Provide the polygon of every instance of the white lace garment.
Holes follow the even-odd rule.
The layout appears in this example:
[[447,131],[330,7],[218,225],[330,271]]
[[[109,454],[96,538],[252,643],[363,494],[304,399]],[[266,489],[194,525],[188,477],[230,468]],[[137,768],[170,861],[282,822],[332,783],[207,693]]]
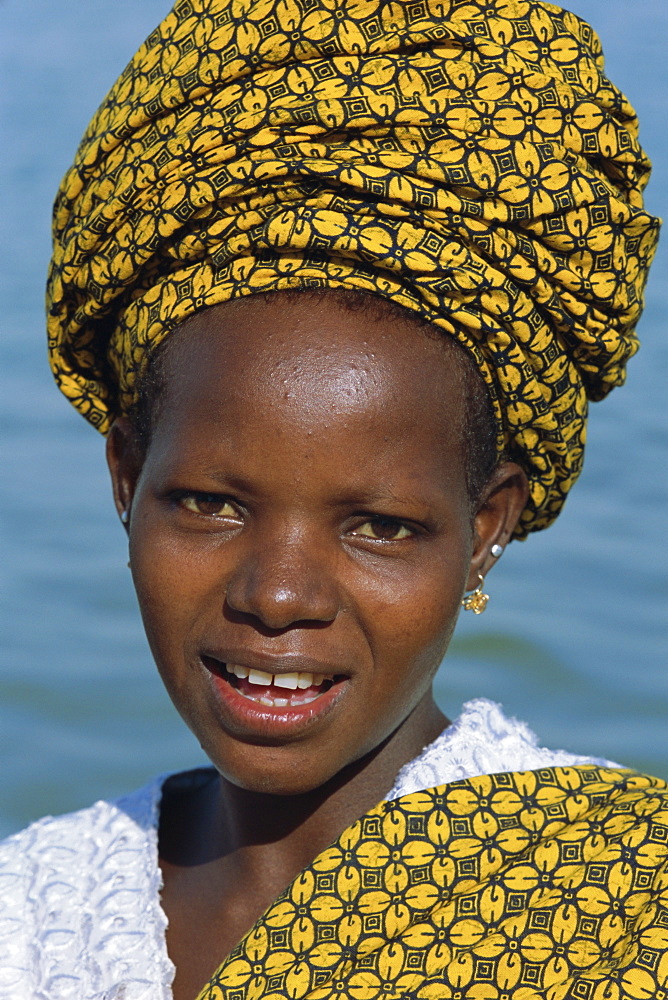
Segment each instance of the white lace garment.
[[[158,864],[157,827],[164,775],[133,794],[111,802],[101,801],[89,808],[60,817],[46,817],[0,844],[0,1000],[172,1000],[173,966],[167,953],[165,934],[167,921],[160,904],[161,874]],[[610,761],[542,748],[528,726],[504,715],[499,705],[483,698],[466,703],[459,718],[417,757],[402,768],[387,799],[392,799],[432,786],[482,774],[586,763],[612,765]]]

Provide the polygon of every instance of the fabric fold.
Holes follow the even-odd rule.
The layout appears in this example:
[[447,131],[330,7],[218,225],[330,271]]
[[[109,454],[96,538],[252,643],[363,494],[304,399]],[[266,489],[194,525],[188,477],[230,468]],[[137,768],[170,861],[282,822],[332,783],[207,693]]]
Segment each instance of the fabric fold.
[[668,786],[663,781],[633,772],[585,765],[489,775],[454,782],[379,804],[346,830],[293,881],[222,964],[197,1000],[375,1000],[514,997],[518,1000],[563,1000],[572,997],[600,1000],[609,996],[659,997],[668,983],[665,894],[668,871]]
[[115,417],[132,409],[141,375],[164,337],[193,313],[231,298],[292,288],[355,288],[395,301],[452,335],[474,356],[489,389],[497,418],[499,451],[521,462],[530,479],[530,500],[515,534],[545,527],[556,516],[582,465],[587,405],[623,382],[626,362],[637,348],[635,331],[659,223],[643,209],[642,192],[650,172],[632,107],[604,75],[600,44],[591,27],[569,13],[537,0],[418,0],[407,4],[369,0],[180,0],[135,56],[98,111],[61,186],[54,213],[54,248],[47,291],[50,358],[59,386],[88,420],[105,433]]

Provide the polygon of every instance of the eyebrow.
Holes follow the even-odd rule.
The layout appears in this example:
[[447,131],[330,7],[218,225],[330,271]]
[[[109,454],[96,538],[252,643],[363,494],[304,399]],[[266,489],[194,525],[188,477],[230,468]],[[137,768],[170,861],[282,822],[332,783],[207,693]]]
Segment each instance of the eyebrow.
[[[377,504],[388,504],[400,506],[418,506],[422,508],[429,505],[432,499],[431,495],[423,498],[413,495],[400,495],[387,486],[371,489],[365,489],[363,485],[352,484],[349,488],[343,487],[335,496],[331,506],[357,506],[364,507]],[[225,492],[234,492],[239,491],[252,496],[258,496],[257,486],[244,477],[237,474],[224,475],[219,470],[207,469],[202,469],[202,475],[213,482],[218,483]]]
[[398,495],[388,488],[369,491],[357,489],[351,489],[350,494],[342,494],[340,503],[353,503],[372,504],[379,503],[404,504],[415,502],[415,497],[403,497]]

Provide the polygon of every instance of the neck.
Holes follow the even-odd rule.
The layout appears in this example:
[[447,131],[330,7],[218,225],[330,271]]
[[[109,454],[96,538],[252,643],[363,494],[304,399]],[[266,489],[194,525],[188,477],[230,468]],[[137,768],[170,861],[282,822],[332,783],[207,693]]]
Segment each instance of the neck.
[[290,870],[300,870],[318,853],[326,847],[349,825],[384,798],[393,785],[397,772],[404,762],[397,767],[388,764],[385,753],[388,741],[371,753],[346,767],[320,787],[300,795],[283,796],[253,792],[238,787],[221,778],[219,796],[221,823],[224,832],[221,839],[229,850],[285,856],[285,861]]
[[349,765],[323,785],[307,793],[293,796],[270,795],[240,788],[217,774],[196,783],[182,778],[166,783],[160,822],[160,861],[163,878],[162,904],[169,923],[167,935],[168,950],[177,970],[173,997],[191,997],[276,898],[344,829],[384,798],[393,785],[399,769],[440,733],[448,722],[432,702],[433,709],[423,713],[418,726],[401,726],[380,746],[360,760]]
[[288,882],[348,826],[384,798],[390,790],[401,767],[412,759],[448,725],[448,721],[433,702],[433,709],[417,737],[413,728],[402,726],[370,753],[344,768],[323,785],[304,794],[281,796],[243,789],[219,776],[190,795],[187,808],[175,806],[171,810],[167,796],[161,823],[161,856],[175,865],[191,866],[225,861],[234,858],[234,870],[248,878],[266,880],[267,869],[275,872],[278,881]]

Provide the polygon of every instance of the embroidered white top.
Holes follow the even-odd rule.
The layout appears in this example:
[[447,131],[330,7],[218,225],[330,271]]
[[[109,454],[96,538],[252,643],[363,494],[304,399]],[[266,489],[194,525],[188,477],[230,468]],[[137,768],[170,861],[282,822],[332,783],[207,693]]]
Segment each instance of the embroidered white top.
[[[161,776],[131,795],[111,802],[101,801],[89,808],[57,818],[46,817],[0,844],[0,1000],[172,1000],[173,966],[167,953],[165,934],[167,921],[160,904],[161,875],[158,864],[157,829],[162,786],[166,776]],[[504,715],[499,705],[482,698],[466,703],[457,720],[416,758],[402,768],[387,798],[392,799],[424,788],[482,774],[586,763],[609,765],[613,762],[542,748],[528,726]]]

